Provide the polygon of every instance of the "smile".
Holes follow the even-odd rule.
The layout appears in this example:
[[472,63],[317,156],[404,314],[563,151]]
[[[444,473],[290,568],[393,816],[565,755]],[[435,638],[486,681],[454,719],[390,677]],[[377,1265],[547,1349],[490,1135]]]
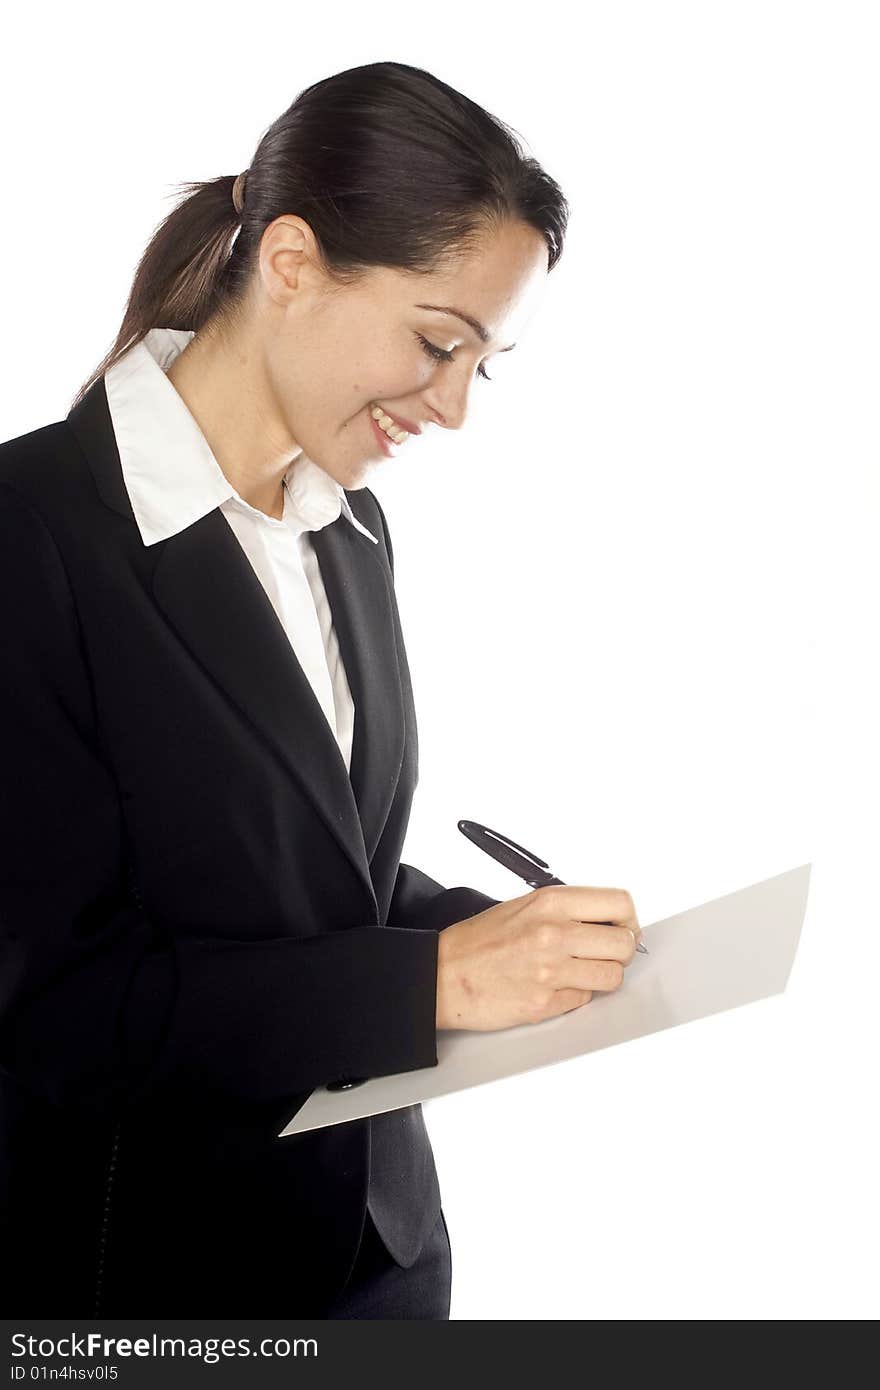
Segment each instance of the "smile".
[[401,444],[409,438],[409,432],[397,424],[392,417],[385,412],[378,405],[374,404],[370,408],[371,416],[378,426],[394,443]]

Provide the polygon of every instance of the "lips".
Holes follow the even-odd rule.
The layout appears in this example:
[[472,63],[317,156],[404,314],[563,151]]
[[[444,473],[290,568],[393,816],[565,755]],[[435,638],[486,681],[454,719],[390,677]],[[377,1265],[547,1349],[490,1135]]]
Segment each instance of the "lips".
[[376,406],[389,416],[395,425],[405,430],[410,434],[420,434],[421,430],[420,426],[402,417],[396,416],[379,402],[370,403]]

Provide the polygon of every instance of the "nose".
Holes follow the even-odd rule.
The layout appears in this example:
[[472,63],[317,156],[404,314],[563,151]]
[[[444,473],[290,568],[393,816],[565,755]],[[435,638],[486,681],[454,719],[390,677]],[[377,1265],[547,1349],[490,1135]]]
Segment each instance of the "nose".
[[432,391],[430,401],[426,401],[427,408],[438,424],[449,429],[461,429],[466,420],[470,386],[466,380],[463,384],[448,380],[442,384],[436,385]]

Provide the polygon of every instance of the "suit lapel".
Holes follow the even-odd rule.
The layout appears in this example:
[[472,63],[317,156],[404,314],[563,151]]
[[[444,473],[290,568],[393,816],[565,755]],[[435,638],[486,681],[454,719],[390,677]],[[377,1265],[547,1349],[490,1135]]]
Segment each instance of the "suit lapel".
[[[345,517],[311,534],[355,707],[355,719],[350,777],[335,737],[269,599],[223,513],[217,507],[183,531],[150,548],[158,555],[153,572],[154,598],[187,648],[263,737],[302,788],[352,864],[375,905],[369,865],[385,823],[400,774],[404,744],[404,710],[395,640],[390,584],[373,542],[356,530]],[[136,525],[124,481],[102,377],[68,416],[94,474],[103,501]]]
[[[346,778],[355,798],[368,860],[372,860],[391,807],[403,762],[405,723],[402,684],[394,633],[393,598],[390,582],[374,542],[357,531],[344,516],[335,522],[311,534],[355,708],[350,776]],[[344,768],[335,736],[330,739]]]

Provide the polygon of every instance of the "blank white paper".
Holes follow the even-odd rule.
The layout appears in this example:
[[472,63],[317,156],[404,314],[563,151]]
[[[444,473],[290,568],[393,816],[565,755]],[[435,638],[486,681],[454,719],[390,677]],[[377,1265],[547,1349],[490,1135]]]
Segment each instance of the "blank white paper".
[[285,1136],[403,1107],[579,1056],[781,993],[785,988],[795,956],[806,908],[811,864],[807,864],[643,927],[643,938],[649,954],[636,953],[617,992],[595,993],[588,1004],[545,1022],[489,1032],[444,1029],[437,1034],[437,1066],[371,1079],[350,1091],[332,1092],[317,1088],[278,1137]]

